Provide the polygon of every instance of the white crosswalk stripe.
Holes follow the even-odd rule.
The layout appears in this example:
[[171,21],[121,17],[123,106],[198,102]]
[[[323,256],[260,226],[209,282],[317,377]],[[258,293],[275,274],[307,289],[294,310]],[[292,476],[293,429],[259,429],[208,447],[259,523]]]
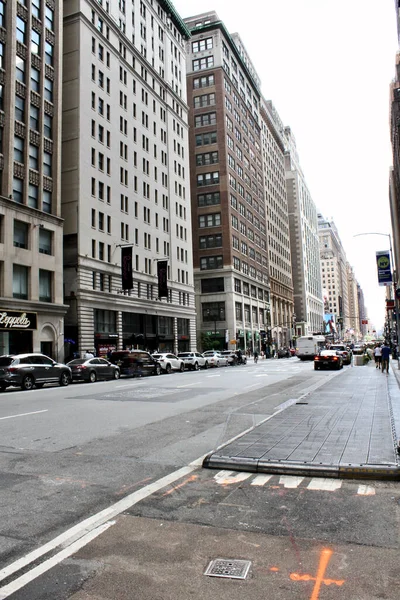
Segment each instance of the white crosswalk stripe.
[[[308,478],[300,476],[287,476],[283,475],[279,476],[268,474],[257,474],[246,472],[239,472],[235,471],[221,470],[213,477],[216,483],[223,486],[227,486],[237,484],[247,480],[251,478],[250,485],[257,487],[264,487],[269,481],[272,485],[278,476],[279,477],[278,484],[287,489],[296,489],[304,482],[302,487],[311,491],[321,491],[334,492],[341,489],[345,480],[339,479],[314,477],[307,484]],[[376,494],[375,488],[370,485],[360,484],[357,489],[357,495],[366,496],[372,496]]]
[[256,486],[262,486],[269,481],[272,477],[272,475],[257,475],[251,483],[251,485]]
[[342,480],[325,478],[313,478],[307,487],[307,489],[313,490],[328,491],[334,491],[338,489],[342,486]]
[[303,480],[304,479],[303,477],[289,476],[281,476],[279,482],[279,484],[283,485],[286,488],[297,488]]

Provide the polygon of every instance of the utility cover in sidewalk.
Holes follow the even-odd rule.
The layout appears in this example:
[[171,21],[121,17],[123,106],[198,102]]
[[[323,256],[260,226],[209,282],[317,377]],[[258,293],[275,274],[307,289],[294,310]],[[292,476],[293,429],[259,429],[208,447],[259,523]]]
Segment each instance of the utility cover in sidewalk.
[[230,578],[239,579],[245,579],[249,571],[251,565],[251,561],[240,560],[234,559],[234,560],[218,558],[210,562],[204,574],[209,576]]

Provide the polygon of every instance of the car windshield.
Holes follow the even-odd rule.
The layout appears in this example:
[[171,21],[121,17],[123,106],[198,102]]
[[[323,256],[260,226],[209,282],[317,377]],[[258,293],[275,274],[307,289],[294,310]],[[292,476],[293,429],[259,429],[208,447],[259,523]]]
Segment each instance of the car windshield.
[[181,358],[190,357],[190,358],[194,356],[190,353],[186,352],[187,353],[179,353],[177,356]]
[[82,364],[86,362],[86,359],[74,359],[67,364],[70,365],[75,365]]
[[336,356],[336,350],[324,350],[320,352],[321,356]]
[[10,365],[13,361],[14,360],[13,357],[5,356],[1,357],[0,358],[0,367],[6,367]]
[[161,358],[164,356],[161,354],[155,354],[151,355],[153,356],[153,358],[159,359],[157,358]]

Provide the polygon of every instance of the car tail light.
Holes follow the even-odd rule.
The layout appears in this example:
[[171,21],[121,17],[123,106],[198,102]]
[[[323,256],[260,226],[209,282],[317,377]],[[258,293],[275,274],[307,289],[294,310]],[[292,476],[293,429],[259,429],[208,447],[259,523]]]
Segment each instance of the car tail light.
[[320,361],[320,357],[319,356],[315,356],[314,360],[318,361],[319,359]]
[[18,368],[16,367],[10,367],[6,370],[10,373],[14,373],[18,372]]
[[332,356],[333,360],[337,361],[338,359],[338,357],[334,356],[333,358]]

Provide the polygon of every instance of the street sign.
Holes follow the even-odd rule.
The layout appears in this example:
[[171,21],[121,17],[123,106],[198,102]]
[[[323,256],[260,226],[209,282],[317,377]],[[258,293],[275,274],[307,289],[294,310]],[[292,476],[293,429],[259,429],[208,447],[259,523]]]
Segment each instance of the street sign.
[[378,274],[378,282],[380,286],[390,285],[392,281],[392,277],[389,251],[377,251],[376,254],[376,259]]

